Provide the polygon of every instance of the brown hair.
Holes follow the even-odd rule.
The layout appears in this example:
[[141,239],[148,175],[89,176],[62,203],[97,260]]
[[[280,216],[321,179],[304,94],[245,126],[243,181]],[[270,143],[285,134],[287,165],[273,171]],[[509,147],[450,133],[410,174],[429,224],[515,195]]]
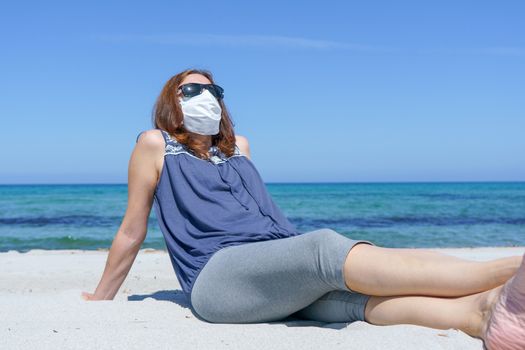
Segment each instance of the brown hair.
[[[183,124],[183,114],[177,94],[178,87],[185,78],[191,74],[199,74],[205,76],[212,83],[214,83],[213,77],[210,71],[202,69],[187,69],[171,77],[164,86],[154,106],[152,118],[154,127],[167,131],[170,135],[174,135],[177,141],[185,145],[197,156],[203,159],[207,158],[206,154],[208,150],[203,142],[189,134]],[[222,110],[219,133],[211,136],[213,146],[217,146],[228,158],[234,154],[235,144],[234,124],[231,118],[222,98],[219,102]]]

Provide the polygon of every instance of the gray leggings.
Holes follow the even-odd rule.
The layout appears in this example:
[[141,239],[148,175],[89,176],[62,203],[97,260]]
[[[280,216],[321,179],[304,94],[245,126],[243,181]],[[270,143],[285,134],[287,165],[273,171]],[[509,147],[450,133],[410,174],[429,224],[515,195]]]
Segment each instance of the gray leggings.
[[222,248],[213,255],[201,271],[192,289],[191,300],[193,311],[199,318],[212,323],[252,323],[278,321],[290,316],[305,319],[326,322],[352,322],[358,320],[364,321],[364,310],[370,296],[354,292],[347,287],[344,280],[343,266],[347,255],[352,247],[360,243],[374,244],[368,241],[350,239],[331,229],[320,229],[295,236],[279,239],[244,244]]

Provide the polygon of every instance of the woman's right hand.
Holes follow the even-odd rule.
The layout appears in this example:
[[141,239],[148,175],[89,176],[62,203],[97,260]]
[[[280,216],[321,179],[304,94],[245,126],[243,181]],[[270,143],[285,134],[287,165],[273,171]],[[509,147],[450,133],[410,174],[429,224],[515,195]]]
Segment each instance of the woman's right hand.
[[111,299],[106,299],[99,297],[95,296],[95,294],[94,293],[82,292],[81,295],[84,300],[89,301],[105,300],[109,300]]

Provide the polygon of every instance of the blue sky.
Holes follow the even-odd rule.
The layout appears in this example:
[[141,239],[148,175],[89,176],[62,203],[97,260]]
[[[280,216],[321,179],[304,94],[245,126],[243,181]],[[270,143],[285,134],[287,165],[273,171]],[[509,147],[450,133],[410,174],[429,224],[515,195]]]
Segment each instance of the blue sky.
[[151,108],[164,83],[174,74],[191,67],[211,70],[217,83],[225,88],[225,102],[233,117],[237,133],[249,138],[253,162],[266,182],[489,181],[525,181],[525,23],[523,19],[525,4],[521,1],[359,1],[185,1],[147,1],[33,2],[19,1],[0,5],[0,37],[2,48],[0,71],[0,183],[126,183],[129,158],[139,131],[151,128]]

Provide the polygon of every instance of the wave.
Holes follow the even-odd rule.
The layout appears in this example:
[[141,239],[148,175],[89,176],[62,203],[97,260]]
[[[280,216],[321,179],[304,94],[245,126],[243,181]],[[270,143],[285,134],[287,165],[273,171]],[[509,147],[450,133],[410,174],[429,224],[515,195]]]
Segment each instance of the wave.
[[[83,237],[75,237],[71,235],[66,236],[46,237],[39,238],[35,237],[27,238],[27,239],[15,237],[0,237],[0,252],[5,252],[11,250],[16,250],[20,252],[26,252],[32,249],[48,249],[52,250],[57,249],[75,249],[94,250],[103,248],[110,249],[114,237],[109,237],[106,239]],[[141,247],[142,248],[166,249],[163,238],[147,238]]]
[[66,225],[73,225],[81,227],[112,227],[120,224],[123,218],[122,216],[110,216],[88,215],[62,215],[64,216],[59,216],[45,217],[47,216],[30,217],[26,216],[22,217],[14,217],[0,218],[0,225],[14,225],[35,226]]
[[412,216],[397,216],[381,217],[359,218],[317,218],[295,217],[291,216],[287,218],[296,225],[307,226],[346,226],[365,227],[369,228],[378,227],[409,226],[451,226],[474,225],[489,225],[493,224],[516,225],[525,225],[525,218],[516,218],[500,217],[492,218],[470,217],[454,217]]

